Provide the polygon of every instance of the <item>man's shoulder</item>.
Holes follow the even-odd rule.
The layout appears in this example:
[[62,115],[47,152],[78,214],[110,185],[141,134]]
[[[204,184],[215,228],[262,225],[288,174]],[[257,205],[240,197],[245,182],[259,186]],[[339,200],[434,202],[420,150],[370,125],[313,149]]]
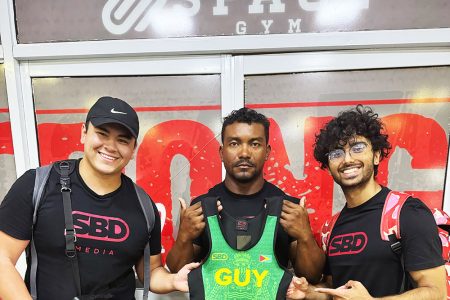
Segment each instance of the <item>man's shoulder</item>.
[[267,197],[280,197],[280,199],[284,200],[288,200],[294,203],[298,204],[301,200],[297,198],[287,194],[282,190],[275,185],[271,183],[266,181],[263,188],[265,190],[264,193]]
[[218,184],[217,184],[209,189],[208,192],[199,196],[194,198],[191,202],[191,206],[192,205],[203,200],[207,198],[215,198],[220,196],[223,192],[223,182],[222,182]]

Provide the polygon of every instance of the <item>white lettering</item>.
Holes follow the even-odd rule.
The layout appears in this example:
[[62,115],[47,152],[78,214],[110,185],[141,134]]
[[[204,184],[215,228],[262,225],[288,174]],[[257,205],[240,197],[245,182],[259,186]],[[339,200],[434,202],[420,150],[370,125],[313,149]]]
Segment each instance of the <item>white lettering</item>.
[[360,10],[369,8],[369,0],[315,0],[310,2],[310,0],[298,0],[300,6],[303,10],[308,11],[318,11],[322,6],[330,7],[334,7],[338,5],[341,6],[343,5],[348,8],[354,10]]
[[236,24],[236,33],[239,34],[246,34],[246,22],[244,21],[238,21]]
[[296,33],[297,33],[301,32],[300,23],[301,23],[301,19],[297,19],[293,20],[294,19],[289,19],[289,29],[288,33],[294,33],[294,28]]
[[225,0],[217,0],[216,4],[217,5],[213,7],[213,15],[228,15],[228,6],[225,5]]
[[173,10],[175,13],[179,13],[185,16],[191,17],[195,15],[199,12],[200,8],[200,0],[185,0],[191,3],[191,7],[189,8],[187,8],[182,5],[178,4],[173,6]]
[[[260,14],[264,13],[264,7],[262,3],[264,1],[270,1],[268,0],[253,0],[253,4],[249,5],[249,13],[252,14]],[[280,1],[282,0],[269,0],[273,3],[270,4],[270,13],[284,13],[285,11],[285,4]]]
[[268,34],[270,33],[269,29],[272,24],[273,24],[273,20],[262,20],[261,22],[265,29],[264,34]]
[[[310,2],[307,0],[298,0],[300,6],[303,10],[308,11],[316,11],[319,9],[322,0],[315,0],[311,2]],[[326,1],[328,0],[324,0]]]

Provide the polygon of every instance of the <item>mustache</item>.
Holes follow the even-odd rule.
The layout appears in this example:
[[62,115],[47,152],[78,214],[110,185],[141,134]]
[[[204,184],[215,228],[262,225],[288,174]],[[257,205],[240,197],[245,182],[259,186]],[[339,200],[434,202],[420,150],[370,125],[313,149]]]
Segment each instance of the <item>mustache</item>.
[[244,164],[249,166],[254,167],[254,165],[250,160],[242,159],[233,164],[233,167],[238,167],[240,165]]

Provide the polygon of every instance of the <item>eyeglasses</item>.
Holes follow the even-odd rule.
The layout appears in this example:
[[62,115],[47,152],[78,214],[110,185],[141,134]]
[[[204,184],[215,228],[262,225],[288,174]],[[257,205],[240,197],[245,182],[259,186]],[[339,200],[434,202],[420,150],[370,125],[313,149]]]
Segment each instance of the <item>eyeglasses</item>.
[[[368,146],[366,143],[362,142],[358,142],[350,147],[349,151],[350,157],[354,158],[363,153],[364,153]],[[341,148],[337,148],[327,153],[328,159],[330,161],[339,161],[345,158],[346,152],[347,151]]]

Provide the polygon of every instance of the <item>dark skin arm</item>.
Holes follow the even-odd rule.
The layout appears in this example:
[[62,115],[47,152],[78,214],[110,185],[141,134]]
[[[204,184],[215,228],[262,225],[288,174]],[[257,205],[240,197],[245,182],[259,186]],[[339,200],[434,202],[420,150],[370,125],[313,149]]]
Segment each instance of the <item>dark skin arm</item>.
[[281,214],[280,223],[283,228],[289,235],[295,239],[290,245],[289,254],[289,258],[293,266],[296,276],[301,277],[305,277],[310,283],[316,283],[320,281],[325,261],[325,255],[324,253],[317,244],[313,236],[310,225],[307,211],[305,207],[305,198],[301,198],[299,205],[287,200],[283,200],[283,206]]
[[[187,208],[184,200],[179,198],[181,207],[180,214],[180,224],[178,236],[173,246],[169,252],[166,261],[167,265],[172,272],[177,272],[186,264],[191,262],[200,260],[201,247],[192,243],[203,231],[206,225],[202,210],[201,201]],[[219,200],[217,204],[220,212],[222,208]]]

